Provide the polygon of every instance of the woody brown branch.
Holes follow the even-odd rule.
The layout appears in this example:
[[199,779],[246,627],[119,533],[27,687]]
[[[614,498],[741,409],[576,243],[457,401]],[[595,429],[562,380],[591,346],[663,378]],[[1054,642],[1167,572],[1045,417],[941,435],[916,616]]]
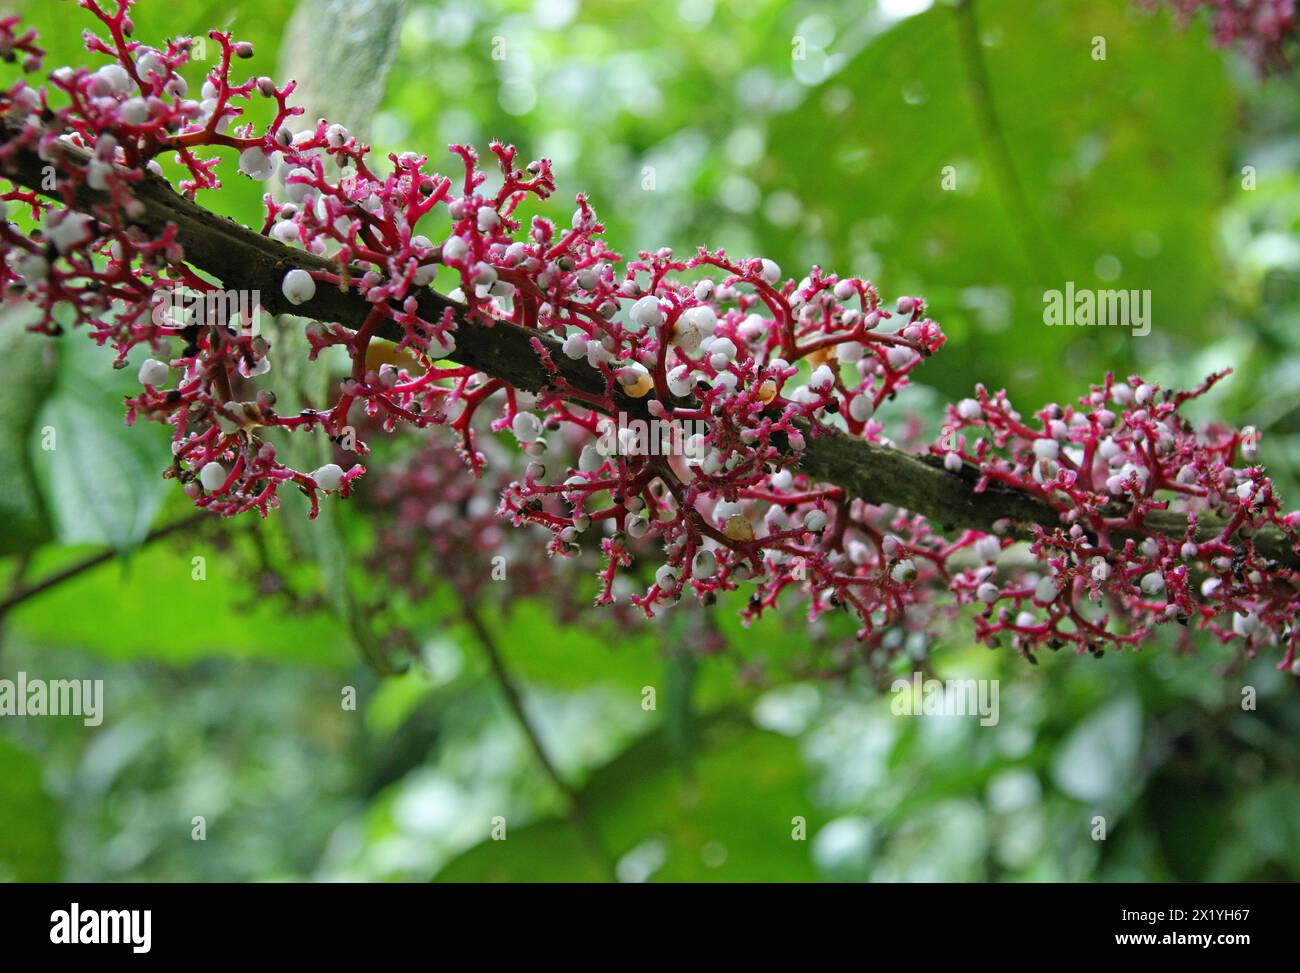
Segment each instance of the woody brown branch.
[[[995,483],[977,494],[978,470],[968,466],[957,474],[948,471],[933,457],[922,457],[832,431],[807,438],[800,466],[814,478],[840,486],[849,495],[876,504],[895,505],[923,515],[945,533],[967,528],[990,532],[999,521],[1012,536],[1028,537],[1036,524],[1050,529],[1061,524],[1059,513],[1038,496]],[[371,306],[357,291],[322,285],[310,301],[294,306],[283,295],[280,282],[290,269],[338,272],[338,263],[285,245],[215,213],[176,193],[167,181],[146,173],[132,191],[143,207],[135,216],[118,218],[156,236],[173,224],[187,263],[217,279],[226,289],[259,290],[262,307],[270,313],[288,313],[356,328],[364,322]],[[570,360],[554,337],[504,321],[488,325],[468,317],[465,306],[426,287],[418,296],[421,318],[437,321],[449,307],[457,319],[455,361],[534,393],[556,385],[532,343],[542,341],[559,376],[575,391],[599,397],[607,395],[605,378],[583,359]],[[63,202],[62,192],[43,189],[44,162],[32,149],[18,149],[2,166],[9,180]],[[1294,568],[1300,568],[1300,555],[1281,531],[1269,526],[1258,531],[1253,540],[1260,555]],[[1185,536],[1187,517],[1173,511],[1153,511],[1143,521],[1148,528],[1176,539]],[[75,179],[72,205],[91,215],[109,204],[108,196]],[[82,171],[89,156],[73,146],[62,146],[58,170]],[[627,415],[646,419],[646,399],[632,399],[615,390],[612,401]],[[1220,536],[1223,521],[1205,514],[1198,519],[1196,539],[1203,542]],[[396,342],[403,337],[402,328],[386,320],[376,335]],[[15,135],[12,124],[5,124],[6,135]]]

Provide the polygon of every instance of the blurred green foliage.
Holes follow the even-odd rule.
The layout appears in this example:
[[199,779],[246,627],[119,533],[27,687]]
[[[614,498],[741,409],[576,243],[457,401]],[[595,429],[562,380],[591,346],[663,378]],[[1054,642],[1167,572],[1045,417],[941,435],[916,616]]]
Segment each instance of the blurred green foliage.
[[[807,679],[853,652],[845,623],[772,616],[747,630],[727,599],[710,616],[726,652],[699,655],[700,613],[623,630],[595,611],[565,622],[542,600],[478,606],[543,742],[584,808],[580,822],[535,760],[451,591],[414,603],[382,588],[362,563],[374,536],[358,505],[330,503],[317,523],[291,504],[266,521],[139,544],[150,530],[187,514],[185,498],[159,478],[168,454],[157,429],[127,428],[118,419],[133,367],[115,378],[90,347],[23,336],[9,319],[0,330],[0,576],[11,586],[43,578],[110,544],[121,556],[23,603],[3,619],[0,676],[104,679],[107,718],[94,729],[73,718],[0,718],[0,878],[108,880],[606,880],[1295,880],[1300,874],[1300,771],[1294,747],[1300,712],[1294,679],[1204,640],[1186,657],[1160,642],[1127,657],[1045,659],[1039,666],[970,646],[964,630],[836,680]],[[1187,385],[1228,364],[1238,373],[1201,404],[1202,413],[1263,430],[1261,456],[1287,495],[1296,496],[1300,430],[1300,94],[1288,79],[1261,82],[1195,22],[1187,32],[1122,0],[979,0],[970,7],[902,0],[860,5],[762,0],[397,2],[142,0],[135,36],[146,41],[220,26],[256,43],[259,73],[290,64],[308,92],[354,92],[342,112],[384,152],[417,148],[451,168],[444,145],[500,138],[555,160],[561,191],[547,213],[564,220],[573,194],[587,191],[621,251],[706,245],[772,256],[796,278],[814,263],[875,278],[885,294],[922,293],[952,339],[897,407],[935,425],[940,404],[980,382],[1009,389],[1021,409],[1083,393],[1109,369]],[[946,677],[1000,679],[1001,721],[894,717],[880,683],[922,665]],[[1043,327],[1041,292],[1065,283],[1151,290],[1152,334]],[[58,64],[79,60],[81,18],[68,2],[19,2]],[[245,222],[259,219],[261,186],[238,176],[202,202]],[[403,675],[381,678],[361,660],[385,658],[392,631],[408,631],[420,649]],[[64,437],[54,452],[40,445],[45,426]],[[380,464],[410,446],[381,444]]]

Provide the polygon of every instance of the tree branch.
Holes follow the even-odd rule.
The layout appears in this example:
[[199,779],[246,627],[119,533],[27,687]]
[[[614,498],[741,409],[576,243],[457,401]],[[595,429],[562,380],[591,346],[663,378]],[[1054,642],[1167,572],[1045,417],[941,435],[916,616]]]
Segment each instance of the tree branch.
[[[1034,524],[1050,529],[1061,525],[1060,514],[1041,497],[994,483],[977,494],[978,470],[968,466],[958,473],[947,472],[937,458],[917,456],[831,430],[808,436],[800,466],[815,479],[840,485],[849,495],[877,504],[897,505],[926,517],[945,530],[973,529],[991,531],[995,522],[1008,521],[1007,533],[1022,539],[1031,535]],[[177,194],[165,180],[146,173],[133,189],[142,211],[123,220],[157,236],[173,223],[187,263],[219,279],[226,288],[259,291],[261,306],[271,313],[289,313],[357,328],[365,321],[371,306],[357,291],[320,286],[311,301],[295,306],[282,296],[281,283],[289,269],[338,272],[336,262],[279,243]],[[421,318],[435,321],[450,307],[456,317],[454,360],[531,392],[555,388],[554,381],[532,344],[539,341],[548,351],[559,376],[576,391],[598,396],[607,394],[603,376],[583,359],[570,359],[551,336],[507,322],[484,323],[468,318],[466,306],[426,287],[418,296]],[[30,148],[19,148],[0,167],[8,179],[65,203],[62,192],[42,189],[45,162]],[[1259,554],[1294,568],[1300,568],[1300,557],[1279,529],[1268,527],[1257,532],[1253,541]],[[1153,512],[1146,516],[1145,525],[1171,537],[1183,537],[1188,519],[1177,512]],[[72,206],[92,215],[109,204],[108,195],[76,180]],[[647,398],[633,399],[616,388],[612,395],[617,408],[632,418],[648,419]],[[1223,521],[1209,515],[1198,518],[1197,539],[1203,541],[1219,536]],[[61,167],[83,168],[89,157],[83,150],[63,144]],[[375,334],[395,342],[404,336],[401,327],[386,319]],[[4,122],[5,135],[17,135],[14,122]]]

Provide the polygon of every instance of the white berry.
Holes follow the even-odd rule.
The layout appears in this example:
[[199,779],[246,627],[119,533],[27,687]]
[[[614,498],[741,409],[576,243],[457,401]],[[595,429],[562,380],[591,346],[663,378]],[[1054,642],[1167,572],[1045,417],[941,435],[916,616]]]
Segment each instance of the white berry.
[[468,253],[468,246],[464,239],[456,235],[451,235],[444,242],[442,246],[442,256],[444,263],[458,263],[464,261]]
[[282,284],[282,291],[287,300],[292,304],[299,305],[311,300],[315,295],[316,285],[314,280],[307,271],[300,269],[293,269],[286,274]]
[[872,398],[869,393],[863,393],[855,396],[849,403],[849,413],[852,419],[857,422],[864,422],[872,416],[874,409]]
[[542,433],[542,421],[532,413],[520,411],[514,417],[511,424],[511,429],[517,440],[522,443],[535,442]]
[[245,149],[240,155],[239,168],[242,173],[256,180],[264,180],[270,177],[274,170],[274,165],[261,148],[255,146]]
[[211,492],[220,489],[227,479],[227,472],[221,464],[212,460],[203,466],[199,474],[199,480],[204,489]]
[[629,315],[631,322],[639,328],[646,329],[656,327],[663,322],[663,315],[659,307],[658,299],[653,296],[646,296],[637,301],[630,310]]
[[716,556],[711,549],[701,549],[694,555],[691,571],[693,577],[701,580],[712,577],[716,573],[717,563]]
[[908,583],[914,580],[917,575],[916,567],[913,561],[905,558],[899,561],[894,567],[891,572],[891,578],[897,583]]
[[166,364],[153,358],[147,358],[141,364],[138,374],[140,384],[150,386],[161,386],[168,381],[170,370]]
[[312,472],[311,477],[319,488],[326,491],[334,491],[340,486],[344,472],[337,464],[330,463],[324,465]]

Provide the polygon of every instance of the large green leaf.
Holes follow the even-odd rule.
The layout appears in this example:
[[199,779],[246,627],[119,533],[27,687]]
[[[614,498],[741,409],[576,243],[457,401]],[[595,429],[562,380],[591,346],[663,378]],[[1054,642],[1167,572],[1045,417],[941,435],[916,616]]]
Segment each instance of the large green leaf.
[[[808,851],[809,842],[792,838],[793,818],[804,816],[809,837],[820,819],[812,801],[796,742],[755,728],[746,720],[727,714],[700,721],[693,756],[693,777],[685,780],[662,733],[649,735],[593,775],[581,796],[595,834],[610,860],[624,859],[621,874],[667,881],[805,881],[818,877]],[[448,864],[438,876],[439,881],[549,881],[592,880],[609,873],[606,864],[598,862],[568,822],[551,820],[508,831],[505,841],[487,840]],[[650,864],[628,866],[639,857]]]
[[[1168,338],[1205,335],[1216,284],[1215,214],[1223,199],[1233,101],[1222,58],[1197,35],[1181,36],[1166,18],[1144,18],[1131,2],[996,1],[937,5],[874,38],[771,129],[772,157],[758,168],[765,190],[792,193],[802,206],[798,232],[790,234],[774,223],[765,234],[792,269],[819,260],[841,272],[863,273],[879,281],[888,297],[919,291],[950,335],[951,344],[917,375],[952,395],[968,394],[974,379],[1040,397],[1079,394],[1105,370],[1156,358]],[[1043,291],[1063,288],[1068,280],[1078,287],[1151,290],[1151,335],[1135,339],[1127,328],[1047,327],[1043,322]],[[1106,60],[1093,60],[1094,38],[1106,39]],[[1034,354],[1006,354],[1008,337]],[[956,188],[944,189],[945,167],[950,167]],[[1062,390],[1062,369],[1078,377]]]
[[[285,611],[283,602],[254,593],[246,573],[247,559],[225,552],[202,540],[163,541],[140,549],[130,559],[111,562],[57,586],[17,606],[7,619],[9,637],[43,645],[82,648],[114,660],[157,659],[177,666],[212,656],[230,656],[342,668],[354,658],[336,620],[323,613],[297,615]],[[83,555],[83,551],[48,552],[34,564],[33,576],[42,576]],[[195,557],[203,557],[203,572],[197,572]]]
[[452,861],[439,874],[437,880],[444,882],[600,882],[609,880],[608,870],[595,860],[577,828],[568,819],[548,819],[507,833],[505,840],[485,842]]
[[687,602],[653,619],[625,627],[598,609],[591,609],[582,624],[566,623],[543,598],[525,598],[512,601],[505,611],[484,618],[510,668],[525,681],[552,688],[576,689],[600,683],[625,693],[639,704],[644,687],[655,687],[657,708],[666,705],[665,693],[678,676],[670,674],[673,655],[682,651],[695,657],[691,688],[696,706],[707,708],[737,698],[737,666],[732,658],[703,656],[697,638],[701,626],[697,607]]

